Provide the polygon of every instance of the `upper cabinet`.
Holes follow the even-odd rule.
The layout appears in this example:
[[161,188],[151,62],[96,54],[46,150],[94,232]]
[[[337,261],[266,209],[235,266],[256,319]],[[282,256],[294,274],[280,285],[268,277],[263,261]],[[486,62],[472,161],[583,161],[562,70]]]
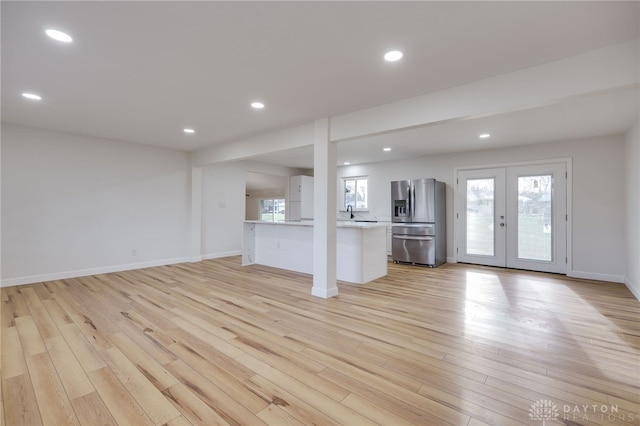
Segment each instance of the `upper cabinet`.
[[300,198],[301,186],[302,176],[291,176],[289,184],[289,202],[300,202]]
[[313,190],[313,177],[301,175],[291,176],[289,186],[289,209],[290,215],[289,219],[293,220],[308,219],[313,219],[313,201],[314,197]]

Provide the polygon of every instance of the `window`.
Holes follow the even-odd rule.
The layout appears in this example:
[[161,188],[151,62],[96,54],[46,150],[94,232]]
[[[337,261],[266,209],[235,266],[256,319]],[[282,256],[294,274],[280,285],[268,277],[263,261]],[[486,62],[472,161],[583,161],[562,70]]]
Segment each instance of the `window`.
[[285,199],[263,199],[260,201],[261,205],[261,221],[269,221],[273,222],[278,221],[283,221],[285,218]]
[[368,207],[368,181],[367,177],[348,177],[343,179],[344,199],[343,208],[346,209],[350,204],[354,210],[366,210]]

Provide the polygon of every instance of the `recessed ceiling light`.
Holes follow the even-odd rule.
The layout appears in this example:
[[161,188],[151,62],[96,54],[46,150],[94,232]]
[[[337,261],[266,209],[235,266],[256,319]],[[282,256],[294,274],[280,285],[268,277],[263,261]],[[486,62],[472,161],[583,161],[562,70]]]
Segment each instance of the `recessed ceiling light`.
[[62,42],[69,43],[73,41],[72,37],[65,33],[57,30],[51,29],[47,29],[45,32],[47,36],[58,41]]
[[382,149],[384,150],[383,151],[387,152],[392,150],[391,149],[390,147],[386,147]]
[[41,96],[33,93],[28,93],[26,92],[21,94],[25,98],[32,100],[41,100],[42,98]]
[[192,134],[195,133],[195,130],[190,128],[185,128],[183,129],[184,133]]
[[256,109],[260,109],[264,108],[265,105],[261,102],[252,102],[251,105],[252,108]]
[[345,162],[342,164],[346,165],[350,165],[352,163],[348,162]]
[[485,134],[481,134],[480,133],[479,138],[485,139],[490,137],[491,135],[487,133],[483,133]]
[[384,59],[387,61],[392,62],[400,60],[403,56],[403,52],[395,50],[394,51],[390,51],[388,52],[384,55]]

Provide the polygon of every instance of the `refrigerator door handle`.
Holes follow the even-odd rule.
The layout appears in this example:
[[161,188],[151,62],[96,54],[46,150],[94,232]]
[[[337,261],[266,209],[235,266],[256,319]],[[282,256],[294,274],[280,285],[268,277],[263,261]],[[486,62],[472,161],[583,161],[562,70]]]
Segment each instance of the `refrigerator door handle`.
[[410,188],[410,216],[412,220],[415,216],[415,202],[414,204],[415,196],[415,186],[411,185]]
[[396,235],[392,235],[392,239],[409,240],[429,241],[433,240],[433,237],[427,236],[414,236]]

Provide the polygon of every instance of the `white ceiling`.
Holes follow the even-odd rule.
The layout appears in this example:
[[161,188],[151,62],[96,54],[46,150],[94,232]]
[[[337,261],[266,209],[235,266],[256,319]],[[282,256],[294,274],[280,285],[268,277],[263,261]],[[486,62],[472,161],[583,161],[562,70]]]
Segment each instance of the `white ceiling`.
[[[536,65],[640,37],[640,2],[79,2],[4,2],[2,7],[2,122],[189,151],[248,137],[428,93]],[[339,161],[366,162],[454,151],[543,142],[624,132],[638,115],[638,88],[634,87],[611,93],[596,93],[556,105],[542,106],[474,120],[455,121],[388,135],[339,143]],[[312,167],[312,149],[303,148],[261,156],[259,160],[295,167]],[[45,28],[63,29],[75,38],[72,44],[62,45],[44,36]],[[403,50],[406,57],[398,63],[385,63],[381,56],[392,47]],[[467,136],[478,127],[488,130],[494,136],[484,143]],[[19,95],[31,90],[44,96],[41,102],[29,102]],[[384,154],[370,147],[383,147],[393,137],[394,151]],[[249,102],[260,99],[267,105],[263,111],[251,110]],[[183,127],[194,127],[196,134],[184,135]]]

